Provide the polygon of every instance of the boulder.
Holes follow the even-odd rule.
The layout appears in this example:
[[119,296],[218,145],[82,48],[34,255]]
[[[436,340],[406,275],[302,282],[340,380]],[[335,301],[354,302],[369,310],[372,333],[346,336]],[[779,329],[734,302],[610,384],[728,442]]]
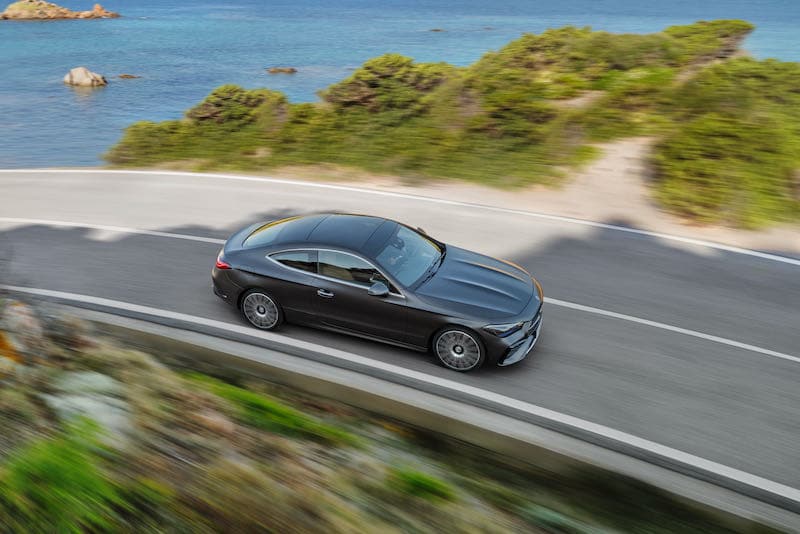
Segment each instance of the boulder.
[[132,415],[128,402],[123,399],[124,393],[123,384],[107,375],[90,371],[63,373],[52,385],[53,393],[40,395],[49,408],[64,422],[79,417],[86,417],[98,423],[105,430],[103,438],[110,445],[122,446],[127,442],[133,431]]
[[123,79],[136,79],[141,78],[141,76],[129,74],[122,74],[118,75],[118,78]]
[[92,10],[82,11],[74,11],[43,0],[21,0],[8,5],[6,9],[0,15],[0,19],[7,20],[45,20],[68,19],[83,19],[116,18],[120,16],[118,13],[106,10],[99,4],[95,4]]
[[102,395],[57,395],[41,394],[40,396],[61,421],[67,422],[82,417],[88,418],[100,425],[104,432],[102,436],[103,441],[113,446],[122,446],[127,443],[133,432],[133,427],[132,415],[126,402],[116,398]]
[[293,67],[273,67],[266,70],[270,74],[293,74],[297,72],[297,69]]
[[0,358],[7,358],[22,363],[32,358],[41,357],[46,341],[41,323],[31,307],[21,302],[12,300],[5,304],[0,317]]
[[77,67],[70,70],[63,80],[65,84],[76,86],[85,86],[89,87],[104,86],[109,82],[101,75],[90,71],[85,67]]
[[92,394],[116,397],[121,397],[123,394],[122,384],[110,376],[96,372],[90,371],[83,371],[81,372],[73,372],[64,374],[53,384],[53,388],[60,393],[65,394]]

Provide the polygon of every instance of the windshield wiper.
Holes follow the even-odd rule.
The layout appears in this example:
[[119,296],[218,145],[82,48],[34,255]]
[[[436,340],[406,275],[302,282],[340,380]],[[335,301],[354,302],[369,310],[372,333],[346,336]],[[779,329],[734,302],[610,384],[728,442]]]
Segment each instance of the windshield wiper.
[[443,262],[446,253],[446,249],[443,249],[441,253],[439,258],[433,263],[431,265],[428,269],[427,273],[420,283],[421,284],[426,282],[434,276],[441,266]]

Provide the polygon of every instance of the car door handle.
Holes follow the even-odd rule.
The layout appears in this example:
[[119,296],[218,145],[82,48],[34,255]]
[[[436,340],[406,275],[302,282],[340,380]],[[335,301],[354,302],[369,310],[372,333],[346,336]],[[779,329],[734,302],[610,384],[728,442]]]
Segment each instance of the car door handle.
[[325,289],[320,289],[317,291],[317,295],[324,298],[330,298],[334,297],[334,293]]

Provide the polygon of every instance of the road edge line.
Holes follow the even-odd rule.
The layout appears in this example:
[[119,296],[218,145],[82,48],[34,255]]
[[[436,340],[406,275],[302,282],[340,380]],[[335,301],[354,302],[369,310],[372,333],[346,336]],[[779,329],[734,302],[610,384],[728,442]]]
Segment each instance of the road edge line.
[[217,173],[196,173],[184,171],[158,171],[90,168],[85,170],[61,169],[0,169],[0,173],[39,173],[62,174],[76,173],[95,174],[107,173],[113,174],[156,175],[192,177],[200,177],[238,181],[258,182],[288,185],[299,187],[312,187],[408,199],[506,213],[628,233],[714,249],[792,265],[800,267],[800,258],[778,255],[716,242],[594,221],[577,218],[468,202],[443,199],[421,195],[342,185],[295,180],[265,176],[247,176]]

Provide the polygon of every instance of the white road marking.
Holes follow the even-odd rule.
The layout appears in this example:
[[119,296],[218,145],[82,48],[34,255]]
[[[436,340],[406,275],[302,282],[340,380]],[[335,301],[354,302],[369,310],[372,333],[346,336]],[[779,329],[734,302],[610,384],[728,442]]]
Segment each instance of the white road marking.
[[800,266],[800,259],[777,255],[703,240],[603,223],[575,218],[459,201],[435,198],[426,196],[341,185],[292,180],[269,177],[257,177],[211,173],[195,173],[179,171],[109,170],[97,169],[74,170],[70,169],[0,169],[0,173],[23,173],[40,174],[44,173],[79,174],[121,174],[174,176],[268,183],[301,187],[325,189],[360,193],[397,198],[401,198],[440,204],[459,206],[550,220],[617,231],[710,248],[793,265]]
[[178,320],[272,341],[323,354],[328,357],[361,365],[425,383],[447,390],[454,391],[533,415],[540,418],[575,428],[621,443],[625,444],[680,464],[708,472],[794,502],[800,504],[800,490],[721,464],[617,430],[486,390],[379,361],[343,351],[269,332],[260,331],[253,328],[131,303],[72,293],[27,287],[0,285],[0,289],[69,301],[91,304],[167,319]]
[[5,217],[0,217],[0,223],[45,225],[57,227],[78,228],[83,228],[118,233],[138,234],[159,237],[172,238],[211,243],[218,244],[224,244],[225,240],[207,237],[189,235],[132,228],[106,225],[37,219]]
[[[790,361],[800,364],[800,357],[705,333],[633,316],[549,297],[545,297],[545,302],[549,304],[627,321],[689,336],[766,355]],[[97,229],[112,232],[138,234],[159,237],[223,244],[225,240],[206,237],[121,227],[48,220],[0,217],[0,223],[27,224],[40,224],[61,227]]]
[[800,363],[800,357],[791,355],[709,334],[637,317],[579,304],[547,297],[545,297],[545,302],[554,305],[622,320],[644,325],[702,339],[766,355],[791,361],[796,363]]

